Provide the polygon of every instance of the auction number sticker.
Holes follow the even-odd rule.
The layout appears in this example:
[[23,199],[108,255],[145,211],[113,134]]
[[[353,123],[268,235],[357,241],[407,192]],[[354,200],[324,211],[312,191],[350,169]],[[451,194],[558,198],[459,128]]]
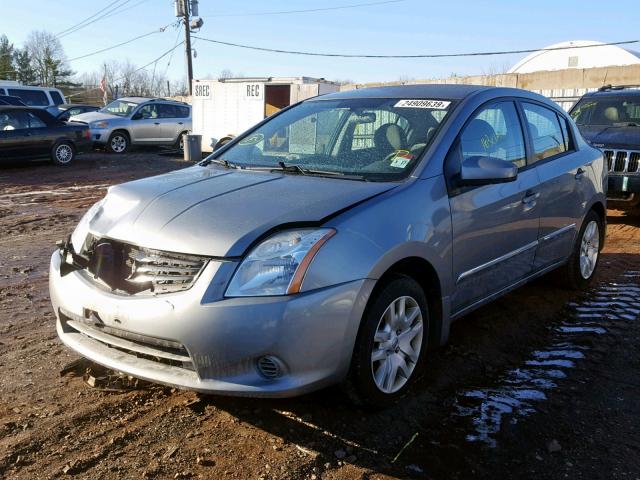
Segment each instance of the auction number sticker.
[[438,100],[424,99],[404,99],[397,102],[393,107],[400,108],[414,108],[435,109],[439,109],[443,110],[448,108],[451,102],[449,101]]

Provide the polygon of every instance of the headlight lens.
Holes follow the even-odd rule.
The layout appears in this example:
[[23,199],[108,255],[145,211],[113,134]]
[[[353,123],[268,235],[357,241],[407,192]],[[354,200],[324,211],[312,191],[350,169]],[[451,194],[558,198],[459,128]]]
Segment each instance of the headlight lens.
[[71,240],[73,248],[76,253],[80,253],[89,230],[89,223],[95,216],[105,202],[106,198],[104,198],[91,207],[81,219],[71,236]]
[[226,292],[227,297],[285,295],[299,292],[305,274],[313,258],[322,245],[337,232],[333,229],[322,228],[320,229],[298,229],[278,233],[268,238],[252,250],[238,268]]
[[107,128],[108,126],[108,122],[106,121],[98,121],[90,123],[90,128],[96,129],[103,128]]

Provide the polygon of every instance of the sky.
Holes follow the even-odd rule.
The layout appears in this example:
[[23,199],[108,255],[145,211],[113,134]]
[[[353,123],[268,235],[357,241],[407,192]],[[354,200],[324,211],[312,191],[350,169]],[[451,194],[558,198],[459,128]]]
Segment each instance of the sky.
[[[608,42],[637,39],[639,0],[618,0],[613,8],[592,0],[481,1],[473,0],[434,1],[426,0],[409,0],[337,10],[303,13],[270,15],[265,12],[345,6],[376,0],[235,0],[200,0],[199,5],[204,24],[197,36],[206,38],[271,48],[350,54],[431,54],[540,48],[565,40],[594,40]],[[229,70],[237,76],[307,76],[359,82],[386,81],[503,72],[527,54],[466,58],[434,59],[350,59],[299,56],[255,51],[214,44],[196,39],[192,45],[197,55],[193,60],[194,78],[217,77],[222,70]],[[61,42],[69,59],[109,47],[175,22],[173,0],[118,0],[126,11],[95,22],[85,28],[61,37]],[[114,0],[1,0],[0,34],[4,33],[16,45],[21,46],[31,30],[45,30],[58,34],[106,7]],[[129,60],[140,67],[150,62],[174,46],[182,31],[169,26],[163,33],[154,34],[119,48],[83,59],[71,61],[69,66],[76,72],[95,71],[106,60]],[[175,80],[185,77],[184,47],[178,47],[173,53],[158,61],[156,68]]]

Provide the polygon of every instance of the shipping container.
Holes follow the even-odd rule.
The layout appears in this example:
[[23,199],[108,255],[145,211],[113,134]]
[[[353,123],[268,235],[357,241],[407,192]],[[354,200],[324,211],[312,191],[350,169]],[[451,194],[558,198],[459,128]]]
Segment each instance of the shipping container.
[[305,77],[291,77],[281,78],[270,77],[266,78],[233,78],[214,80],[194,80],[192,102],[193,134],[202,135],[202,152],[212,152],[214,147],[238,135],[269,116],[288,106],[305,99],[339,90],[339,84],[327,80]]

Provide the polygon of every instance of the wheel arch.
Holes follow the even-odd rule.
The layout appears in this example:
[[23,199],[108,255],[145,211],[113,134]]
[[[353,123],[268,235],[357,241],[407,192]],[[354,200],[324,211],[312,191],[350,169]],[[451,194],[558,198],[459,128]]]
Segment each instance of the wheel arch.
[[[443,344],[448,334],[448,323],[445,318],[442,297],[442,288],[439,276],[435,268],[429,261],[422,257],[414,256],[409,256],[401,259],[390,265],[377,281],[372,297],[379,286],[383,285],[384,281],[394,276],[405,276],[413,279],[421,286],[427,299],[429,311],[429,323],[428,346],[437,346]],[[447,328],[446,332],[442,332],[445,327]]]

